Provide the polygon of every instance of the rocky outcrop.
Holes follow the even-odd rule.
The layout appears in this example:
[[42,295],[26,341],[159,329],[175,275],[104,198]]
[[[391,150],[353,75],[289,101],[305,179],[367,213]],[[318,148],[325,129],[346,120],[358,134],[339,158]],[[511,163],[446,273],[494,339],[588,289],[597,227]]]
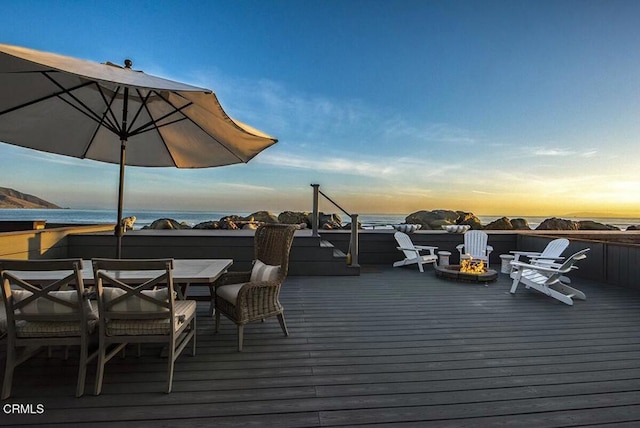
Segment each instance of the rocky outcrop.
[[[483,227],[479,218],[471,212],[438,209],[430,211],[422,210],[409,214],[405,219],[405,224],[417,224],[421,226],[421,230],[442,230],[444,226],[467,225],[476,230],[532,230],[526,219],[520,218],[511,219],[504,217],[495,220]],[[232,215],[224,217],[216,221],[207,221],[196,225],[192,229],[220,229],[224,230],[253,229],[264,223],[279,223],[296,225],[300,228],[312,228],[311,212],[282,211],[278,216],[268,211],[257,211],[248,216]],[[575,221],[553,217],[544,220],[535,230],[546,230],[621,231],[618,227],[589,220],[583,221]],[[343,225],[341,216],[335,213],[326,213],[319,212],[319,229],[328,230],[350,230],[350,224]],[[189,229],[188,225],[172,219],[160,219],[145,228],[156,229]],[[640,230],[640,225],[627,227],[628,231]],[[363,228],[360,222],[357,227]]]
[[635,231],[640,230],[640,225],[631,225],[626,228],[627,231]]

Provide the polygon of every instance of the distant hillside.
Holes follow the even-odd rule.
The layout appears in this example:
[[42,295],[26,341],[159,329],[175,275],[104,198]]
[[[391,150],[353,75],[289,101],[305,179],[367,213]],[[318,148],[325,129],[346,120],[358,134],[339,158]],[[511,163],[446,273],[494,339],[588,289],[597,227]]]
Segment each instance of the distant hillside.
[[12,189],[0,187],[0,208],[46,208],[59,209],[60,207],[54,204],[32,195],[22,193]]

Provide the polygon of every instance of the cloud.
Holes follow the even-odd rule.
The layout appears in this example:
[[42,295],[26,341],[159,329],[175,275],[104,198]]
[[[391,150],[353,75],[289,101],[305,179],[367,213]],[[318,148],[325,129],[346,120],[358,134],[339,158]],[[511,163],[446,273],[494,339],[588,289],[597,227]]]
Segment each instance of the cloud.
[[346,174],[350,175],[373,176],[385,175],[393,172],[394,168],[387,163],[362,161],[360,160],[354,161],[346,158],[330,157],[306,156],[271,154],[267,153],[257,158],[255,162],[279,167],[303,169]]
[[560,156],[562,157],[567,156],[571,156],[576,154],[576,152],[564,149],[554,148],[537,148],[532,151],[535,156],[549,156],[553,157]]
[[268,192],[274,192],[277,190],[271,187],[255,185],[247,184],[223,182],[224,183],[216,183],[216,187],[225,188],[231,190],[253,191]]

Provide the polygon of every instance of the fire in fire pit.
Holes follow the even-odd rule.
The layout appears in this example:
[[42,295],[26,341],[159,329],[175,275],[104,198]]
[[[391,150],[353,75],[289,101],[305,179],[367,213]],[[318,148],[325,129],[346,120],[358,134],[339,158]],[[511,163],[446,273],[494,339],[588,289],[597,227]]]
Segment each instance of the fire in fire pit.
[[496,280],[498,276],[497,271],[487,268],[486,264],[481,260],[476,260],[469,258],[465,259],[462,259],[460,265],[435,266],[436,276],[450,280],[468,282],[480,282],[485,283]]
[[469,257],[470,258],[461,260],[461,263],[459,271],[462,273],[473,274],[484,274],[487,270],[483,261],[481,260],[474,260],[473,258]]

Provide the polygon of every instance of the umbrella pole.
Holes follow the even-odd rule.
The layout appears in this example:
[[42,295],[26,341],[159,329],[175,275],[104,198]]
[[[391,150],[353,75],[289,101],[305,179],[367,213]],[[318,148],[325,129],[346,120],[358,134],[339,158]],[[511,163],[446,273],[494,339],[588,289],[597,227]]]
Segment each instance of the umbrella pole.
[[126,139],[121,141],[120,167],[119,184],[118,201],[117,220],[116,228],[117,244],[117,250],[116,255],[117,259],[120,259],[122,255],[122,237],[124,233],[122,222],[123,214],[123,204],[124,182],[124,174],[126,150]]
[[125,87],[124,90],[123,111],[121,133],[120,169],[119,180],[118,204],[117,217],[117,221],[115,229],[115,233],[117,238],[117,244],[116,255],[117,259],[120,259],[122,255],[122,238],[124,233],[122,221],[123,217],[123,199],[125,174],[126,154],[127,132],[128,99],[129,88]]

